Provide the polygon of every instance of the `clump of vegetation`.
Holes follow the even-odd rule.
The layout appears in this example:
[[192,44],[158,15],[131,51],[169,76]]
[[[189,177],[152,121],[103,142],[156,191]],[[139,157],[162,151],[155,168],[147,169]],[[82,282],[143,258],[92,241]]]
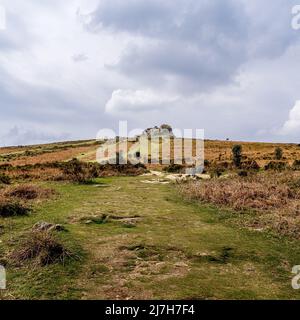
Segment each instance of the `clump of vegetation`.
[[3,173],[0,173],[0,183],[8,185],[11,183],[11,178],[7,175]]
[[64,264],[67,259],[73,256],[69,250],[65,248],[63,244],[56,239],[53,233],[42,231],[33,231],[27,234],[27,235],[20,245],[18,249],[13,252],[10,257],[11,261],[15,263],[20,264],[30,260],[34,260],[39,265],[44,266],[55,263],[60,263]]
[[248,176],[248,172],[245,170],[241,170],[238,172],[238,176],[243,177],[247,177]]
[[62,178],[68,180],[80,183],[87,183],[93,179],[97,177],[112,176],[125,176],[123,175],[132,176],[136,176],[147,172],[145,165],[141,164],[131,165],[133,164],[109,164],[103,165],[96,163],[88,163],[82,162],[76,159],[74,159],[62,165],[63,174]]
[[292,200],[300,198],[299,192],[291,189],[288,185],[277,178],[277,180],[269,175],[252,175],[246,178],[237,177],[224,180],[213,179],[208,181],[192,182],[181,186],[181,192],[188,197],[205,203],[211,203],[218,206],[226,206],[238,211],[251,209],[262,210],[266,210],[285,207]]
[[225,172],[232,169],[232,163],[225,161],[221,161],[223,162],[214,162],[210,163],[209,167],[207,169],[208,172],[212,178],[217,177],[219,177]]
[[225,171],[225,169],[221,167],[217,166],[213,166],[215,167],[210,168],[209,173],[212,179],[213,178],[219,178]]
[[292,169],[295,170],[300,170],[300,160],[295,160],[292,165]]
[[274,156],[275,154],[275,159],[277,160],[281,160],[283,156],[283,152],[282,148],[278,147],[275,149]]
[[233,161],[234,165],[238,168],[240,168],[242,159],[242,146],[240,145],[234,145],[232,149]]
[[251,213],[250,215],[242,215],[242,219],[238,221],[248,227],[267,229],[278,234],[288,236],[294,238],[300,238],[300,221],[299,217],[300,209],[300,177],[298,173],[294,171],[285,171],[287,172],[274,174],[265,172],[258,174],[253,174],[243,177],[238,176],[227,179],[215,179],[198,182],[198,181],[178,186],[181,193],[187,198],[191,200],[213,205],[222,208],[228,208],[233,210],[234,212]]
[[163,171],[170,173],[178,173],[182,172],[182,171],[184,168],[185,167],[179,164],[175,164],[173,163],[163,169]]
[[260,168],[260,167],[256,161],[254,160],[250,160],[246,161],[243,161],[241,164],[241,169],[246,170],[259,170]]
[[209,167],[211,164],[209,160],[205,159],[204,162],[204,164],[205,168]]
[[265,167],[265,170],[270,170],[281,171],[285,170],[289,168],[289,166],[287,162],[281,162],[283,161],[278,162],[274,161],[269,162]]
[[209,254],[201,256],[197,256],[197,255],[193,257],[196,261],[206,261],[216,263],[225,264],[227,263],[233,258],[234,254],[234,249],[230,247],[223,247],[218,254]]
[[93,176],[90,171],[85,164],[81,162],[77,159],[73,159],[65,164],[63,168],[63,175],[69,180],[80,183],[85,183],[91,180]]
[[17,186],[6,192],[6,195],[12,197],[18,198],[26,200],[31,200],[39,198],[47,198],[55,194],[55,192],[53,189],[45,188],[40,187],[36,185],[28,184],[30,185],[21,185]]
[[5,217],[3,218],[18,216],[22,216],[26,215],[30,212],[30,208],[26,207],[25,205],[20,202],[16,201],[12,201],[8,199],[2,198],[0,200],[0,217]]

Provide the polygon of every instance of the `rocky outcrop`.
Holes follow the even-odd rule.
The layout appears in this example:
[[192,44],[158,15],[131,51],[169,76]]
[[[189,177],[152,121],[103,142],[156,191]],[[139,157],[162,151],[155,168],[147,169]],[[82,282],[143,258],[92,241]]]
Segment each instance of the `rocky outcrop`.
[[173,131],[172,127],[166,124],[164,124],[160,126],[161,127],[156,126],[152,128],[148,128],[143,132],[142,136],[155,137],[167,138],[174,137]]

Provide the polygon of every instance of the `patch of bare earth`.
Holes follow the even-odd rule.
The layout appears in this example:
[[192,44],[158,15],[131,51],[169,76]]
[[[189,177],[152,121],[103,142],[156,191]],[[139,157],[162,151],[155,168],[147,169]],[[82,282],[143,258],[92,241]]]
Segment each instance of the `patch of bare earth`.
[[[153,291],[145,287],[145,283],[158,283],[163,280],[175,277],[183,277],[188,273],[189,269],[188,260],[182,251],[172,247],[165,247],[136,243],[138,244],[128,245],[128,235],[119,235],[107,239],[99,246],[99,250],[93,251],[91,267],[86,271],[89,279],[94,281],[88,281],[84,284],[86,287],[84,299],[90,299],[94,297],[101,297],[105,299],[154,299]],[[133,241],[131,236],[130,241]]]

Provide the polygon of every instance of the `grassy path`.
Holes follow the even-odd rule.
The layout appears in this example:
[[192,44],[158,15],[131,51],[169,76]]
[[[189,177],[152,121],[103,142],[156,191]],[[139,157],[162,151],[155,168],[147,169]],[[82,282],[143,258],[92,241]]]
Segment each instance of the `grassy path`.
[[[2,297],[9,298],[31,298],[128,299],[160,298],[165,299],[215,299],[300,298],[300,292],[291,289],[292,266],[300,263],[300,248],[298,244],[259,233],[239,229],[220,219],[216,210],[200,207],[194,204],[185,203],[177,194],[174,186],[145,184],[141,182],[142,178],[125,178],[101,179],[108,186],[52,184],[61,194],[59,199],[39,205],[35,213],[29,217],[0,221],[11,232],[2,236],[0,244],[0,253],[15,244],[13,240],[18,238],[37,221],[45,221],[65,224],[68,232],[59,235],[72,249],[82,251],[82,261],[75,261],[65,266],[55,265],[42,268],[23,267],[19,269],[8,269],[8,289]],[[105,223],[84,223],[94,215],[100,216],[103,214],[122,216],[141,216],[135,220],[136,226],[131,226],[132,220],[112,220]]]

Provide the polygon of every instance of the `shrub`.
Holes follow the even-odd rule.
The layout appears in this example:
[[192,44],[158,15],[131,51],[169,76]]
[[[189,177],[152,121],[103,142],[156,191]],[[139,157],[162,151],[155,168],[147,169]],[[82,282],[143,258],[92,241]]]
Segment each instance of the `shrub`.
[[232,149],[233,161],[234,165],[238,168],[240,167],[242,158],[242,146],[240,145],[234,145]]
[[17,201],[10,201],[6,199],[1,199],[0,202],[0,217],[5,217],[22,216],[27,215],[30,211],[30,209],[26,207],[21,203]]
[[39,265],[44,266],[55,263],[65,263],[66,258],[72,257],[72,254],[54,237],[53,233],[42,231],[31,231],[25,238],[18,249],[13,252],[10,257],[11,261],[18,263],[22,263],[34,259]]
[[300,170],[300,160],[295,160],[292,165],[292,169],[295,170]]
[[64,164],[63,169],[63,173],[65,177],[69,180],[80,183],[83,183],[87,182],[93,177],[89,170],[87,169],[86,164],[76,159],[74,159]]
[[279,147],[278,146],[275,150],[274,155],[275,155],[275,159],[277,160],[281,160],[283,156],[283,150]]
[[223,168],[219,167],[215,166],[217,167],[212,167],[209,172],[209,173],[211,177],[212,178],[219,177],[226,171]]
[[7,175],[3,173],[0,173],[0,183],[7,184],[7,185],[11,183],[11,178]]
[[265,167],[265,170],[269,170],[282,171],[288,169],[288,163],[284,162],[278,162],[273,161],[269,162]]
[[208,171],[211,177],[220,177],[226,170],[230,170],[232,167],[232,163],[225,161],[221,161],[223,162],[217,162],[211,163],[210,168],[209,166]]
[[184,168],[184,166],[177,164],[170,164],[169,166],[163,169],[163,171],[170,173],[178,173],[182,172],[182,171]]
[[250,160],[246,161],[243,161],[241,164],[241,169],[246,170],[259,170],[260,168],[260,167],[256,161],[254,160]]
[[210,161],[206,159],[204,161],[204,165],[205,167],[209,167],[210,165]]

